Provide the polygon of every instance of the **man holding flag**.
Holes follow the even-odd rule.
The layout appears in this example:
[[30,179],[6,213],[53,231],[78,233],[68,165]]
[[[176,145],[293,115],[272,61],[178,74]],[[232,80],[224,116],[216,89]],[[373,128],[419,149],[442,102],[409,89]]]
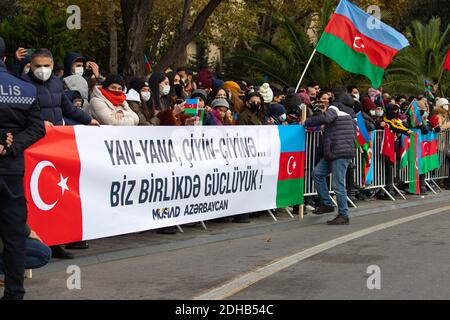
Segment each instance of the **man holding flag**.
[[354,157],[356,150],[355,144],[356,132],[356,125],[354,119],[354,112],[347,105],[353,105],[353,98],[347,93],[344,87],[333,90],[336,99],[325,112],[321,113],[306,120],[304,124],[307,127],[312,127],[325,125],[323,137],[323,153],[324,157],[316,166],[312,174],[320,200],[322,205],[314,211],[315,214],[322,214],[335,211],[333,203],[330,197],[327,185],[326,178],[331,172],[332,175],[332,188],[336,194],[338,207],[338,215],[332,220],[326,222],[330,225],[344,225],[349,224],[347,197],[345,178],[348,167]]

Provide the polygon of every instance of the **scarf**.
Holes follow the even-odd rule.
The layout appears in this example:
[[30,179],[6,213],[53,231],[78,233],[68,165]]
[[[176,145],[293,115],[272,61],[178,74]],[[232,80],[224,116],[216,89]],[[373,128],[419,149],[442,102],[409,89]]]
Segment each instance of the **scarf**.
[[126,95],[122,92],[114,92],[100,87],[99,89],[103,96],[115,106],[121,106],[126,99]]

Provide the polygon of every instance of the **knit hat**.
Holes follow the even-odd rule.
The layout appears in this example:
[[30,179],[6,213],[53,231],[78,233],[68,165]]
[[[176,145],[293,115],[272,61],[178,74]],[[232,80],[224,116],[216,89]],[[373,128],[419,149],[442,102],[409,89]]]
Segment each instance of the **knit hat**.
[[130,89],[134,89],[136,92],[140,93],[142,89],[142,88],[147,87],[149,88],[149,86],[148,82],[142,80],[137,78],[135,78],[130,81]]
[[365,96],[361,98],[361,103],[363,111],[364,111],[367,113],[369,113],[371,109],[372,110],[376,109],[376,105],[375,104],[371,99],[369,96]]
[[213,108],[220,107],[227,107],[225,108],[229,109],[229,103],[224,99],[216,99],[212,101],[211,105]]
[[286,110],[284,106],[280,104],[271,104],[269,108],[269,114],[275,118],[277,118],[286,113]]
[[123,89],[125,86],[124,82],[123,77],[117,74],[110,74],[105,80],[103,83],[102,87],[105,89],[106,89],[112,84],[120,84],[122,87]]
[[260,87],[259,92],[263,97],[264,99],[264,103],[271,103],[273,100],[273,92],[268,83],[265,83]]
[[214,89],[219,88],[224,86],[224,81],[219,79],[213,79],[212,82],[212,89]]
[[207,69],[202,69],[204,70],[199,71],[197,81],[199,86],[203,88],[211,88],[213,75],[211,71]]
[[193,91],[191,95],[191,98],[201,98],[205,103],[207,100],[207,94],[205,90],[201,89],[197,89]]
[[224,84],[224,89],[230,90],[232,92],[238,95],[240,94],[241,89],[239,85],[235,82],[233,81],[226,81]]
[[436,105],[437,108],[440,108],[444,106],[445,105],[449,105],[449,100],[448,100],[445,98],[439,98],[441,99],[437,100]]
[[4,40],[1,36],[0,39],[0,58],[4,57],[6,54],[6,45]]

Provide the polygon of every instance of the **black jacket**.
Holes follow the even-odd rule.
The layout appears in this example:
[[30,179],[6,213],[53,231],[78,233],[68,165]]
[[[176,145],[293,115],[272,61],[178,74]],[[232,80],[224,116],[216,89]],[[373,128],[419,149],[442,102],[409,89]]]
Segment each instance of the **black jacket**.
[[325,160],[330,161],[338,159],[350,159],[354,158],[356,151],[355,143],[356,133],[356,123],[353,118],[354,114],[353,110],[347,106],[345,106],[338,102],[340,108],[334,105],[332,105],[324,112],[306,120],[305,126],[309,127],[311,126],[326,125],[326,126],[323,136],[323,155]]
[[0,175],[23,175],[24,168],[23,151],[44,136],[45,132],[44,123],[41,118],[35,87],[8,73],[4,64],[0,61],[0,142],[5,138],[6,133],[12,133],[14,141],[6,156],[0,156]]
[[84,125],[89,125],[92,120],[91,116],[82,110],[75,107],[71,101],[67,97],[64,92],[62,81],[53,75],[52,75],[48,81],[44,82],[35,78],[31,71],[23,77],[24,80],[31,83],[36,87],[38,100],[41,110],[41,117],[42,119],[50,122],[55,125],[64,125],[63,117],[67,118]]

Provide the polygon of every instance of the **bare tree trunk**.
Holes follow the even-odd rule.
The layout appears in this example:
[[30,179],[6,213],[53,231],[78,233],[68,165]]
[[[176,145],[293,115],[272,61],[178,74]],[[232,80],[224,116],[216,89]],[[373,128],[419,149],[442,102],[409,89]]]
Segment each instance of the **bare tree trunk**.
[[108,31],[110,39],[110,44],[109,67],[109,73],[118,73],[118,49],[117,28],[115,16],[115,1],[111,0],[107,2],[107,15]]
[[186,50],[186,46],[202,31],[207,21],[210,16],[222,1],[223,0],[210,0],[208,3],[198,15],[190,28],[187,27],[188,16],[187,13],[187,8],[191,6],[193,0],[185,0],[182,19],[179,26],[179,30],[165,53],[161,58],[159,62],[155,67],[155,71],[159,72],[163,71],[173,64],[178,56]]
[[154,4],[154,0],[121,0],[121,7],[123,23],[126,39],[124,68],[123,72],[125,76],[145,77],[144,49],[145,40],[148,33],[149,25],[149,16]]

